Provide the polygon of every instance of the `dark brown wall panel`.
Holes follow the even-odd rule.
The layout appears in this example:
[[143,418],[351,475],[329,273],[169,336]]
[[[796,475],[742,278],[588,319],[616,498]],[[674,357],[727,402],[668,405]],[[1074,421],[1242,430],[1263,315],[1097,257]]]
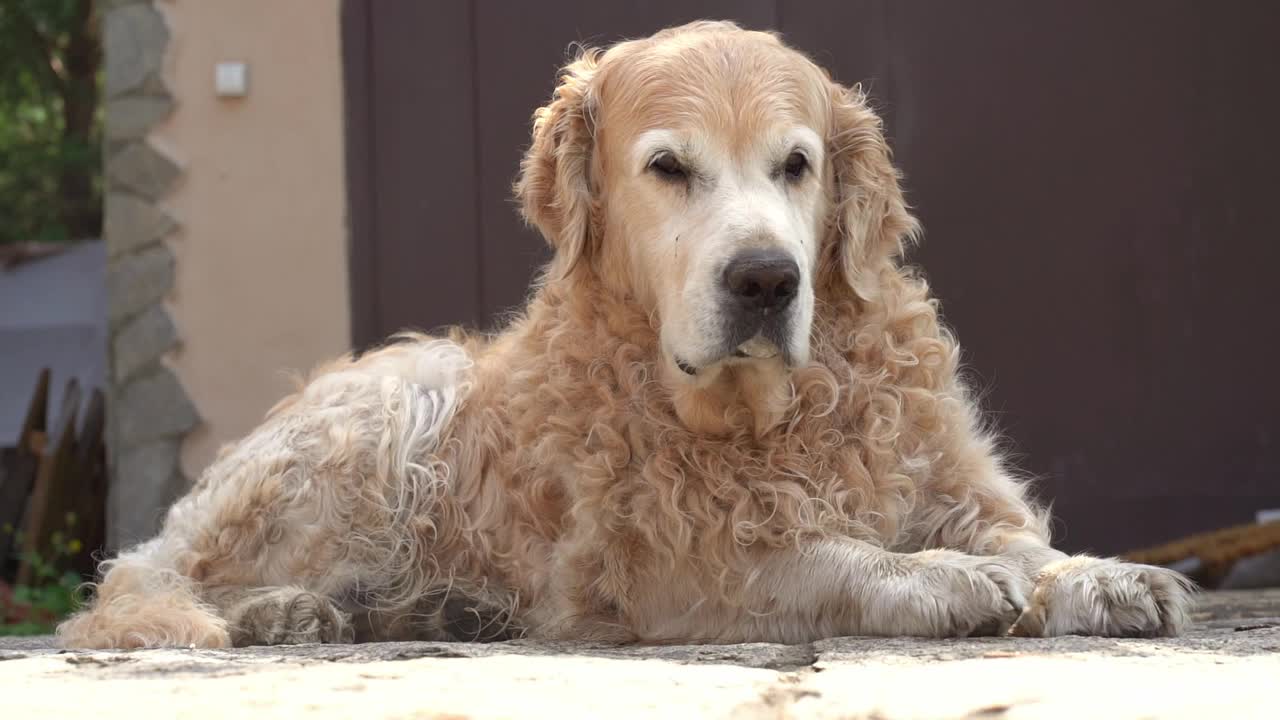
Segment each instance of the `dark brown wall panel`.
[[[997,423],[1009,432],[1026,469],[1041,477],[1044,494],[1054,499],[1059,533],[1067,547],[1115,551],[1229,523],[1250,522],[1256,509],[1280,506],[1280,424],[1271,408],[1280,396],[1280,377],[1272,370],[1280,342],[1280,285],[1272,279],[1280,260],[1280,217],[1274,212],[1280,144],[1271,128],[1280,127],[1278,95],[1259,90],[1276,81],[1280,51],[1271,39],[1280,15],[1271,4],[1180,1],[1026,3],[1006,0],[985,3],[877,2],[842,4],[834,23],[823,4],[792,2],[783,7],[790,39],[828,54],[838,77],[851,81],[872,78],[926,236],[914,257],[927,271]],[[865,34],[872,17],[872,54],[839,50],[851,26],[859,40]]]
[[736,19],[750,27],[775,27],[846,83],[863,82],[886,119],[910,198],[926,228],[925,243],[912,255],[927,271],[992,415],[1054,506],[1064,546],[1110,552],[1251,518],[1256,508],[1280,507],[1280,419],[1269,409],[1280,396],[1280,374],[1271,370],[1280,347],[1280,284],[1271,279],[1280,263],[1280,175],[1280,95],[1271,90],[1280,76],[1280,5],[1242,1],[1167,0],[950,3],[918,0],[601,3],[588,1],[432,3],[348,0],[344,15],[352,221],[353,314],[362,346],[406,325],[496,324],[504,310],[519,306],[536,266],[548,257],[543,240],[521,224],[509,193],[536,107],[546,102],[571,41],[603,44],[700,17]]
[[[344,38],[352,52],[365,51],[364,66],[354,72],[348,59],[348,86],[354,80],[368,87],[364,97],[348,88],[347,103],[365,101],[365,108],[348,106],[349,141],[357,142],[364,158],[348,153],[353,191],[353,302],[356,345],[366,347],[401,329],[431,329],[454,323],[476,324],[480,321],[478,286],[479,242],[473,45],[470,5],[458,2],[427,3],[411,0],[346,3]],[[351,26],[363,20],[363,28]]]

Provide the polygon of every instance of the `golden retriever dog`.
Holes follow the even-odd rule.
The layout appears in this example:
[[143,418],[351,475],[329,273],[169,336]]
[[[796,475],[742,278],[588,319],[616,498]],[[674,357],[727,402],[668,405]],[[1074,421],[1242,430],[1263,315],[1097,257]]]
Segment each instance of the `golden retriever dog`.
[[169,512],[160,535],[106,562],[92,604],[58,628],[62,642],[71,647],[226,646],[405,638],[490,639],[517,636],[609,642],[801,642],[846,635],[970,636],[975,634],[1153,636],[1178,634],[1186,626],[1192,587],[1171,570],[1058,552],[1049,545],[1046,515],[1004,460],[957,368],[958,351],[923,280],[902,264],[902,253],[917,234],[878,119],[860,90],[845,88],[774,35],[700,21],[581,55],[563,69],[549,105],[538,110],[515,190],[524,214],[555,250],[521,314],[495,335],[412,336],[320,369],[246,438],[225,450]]

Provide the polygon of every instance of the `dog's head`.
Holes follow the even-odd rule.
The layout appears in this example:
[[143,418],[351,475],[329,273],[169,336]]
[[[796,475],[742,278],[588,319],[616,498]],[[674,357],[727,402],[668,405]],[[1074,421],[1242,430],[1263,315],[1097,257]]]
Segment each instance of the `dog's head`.
[[648,39],[619,43],[605,52],[587,51],[563,70],[551,103],[535,113],[533,137],[516,188],[526,218],[540,229],[557,253],[548,272],[555,278],[585,272],[633,298],[658,317],[662,350],[668,365],[690,380],[724,364],[770,362],[789,367],[807,362],[815,308],[825,292],[853,293],[865,299],[876,294],[880,270],[891,264],[916,224],[906,209],[879,122],[860,92],[835,85],[824,71],[770,34],[746,31],[730,24],[703,22],[663,31]]

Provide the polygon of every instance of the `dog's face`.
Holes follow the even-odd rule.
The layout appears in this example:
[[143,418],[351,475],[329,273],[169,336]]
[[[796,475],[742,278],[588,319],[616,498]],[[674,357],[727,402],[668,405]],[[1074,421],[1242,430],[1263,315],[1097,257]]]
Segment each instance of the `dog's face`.
[[552,274],[569,274],[585,263],[599,279],[632,296],[658,319],[662,352],[668,365],[692,381],[710,370],[731,363],[775,363],[788,367],[807,362],[820,274],[841,273],[850,288],[875,285],[866,275],[888,258],[913,221],[906,215],[875,115],[865,108],[861,96],[834,85],[820,69],[771,35],[744,31],[722,23],[698,23],[615,46],[602,55],[588,54],[566,68],[553,102],[535,116],[534,142],[525,159],[517,189],[527,217],[541,229],[557,251]]
[[[814,304],[813,280],[828,203],[822,171],[826,166],[821,78],[803,73],[792,54],[782,48],[716,59],[714,47],[671,52],[661,47],[636,56],[602,86],[596,140],[605,189],[603,255],[611,266],[625,268],[626,282],[641,301],[658,312],[662,348],[672,364],[690,376],[722,362],[749,362],[777,357],[789,365],[806,361]],[[607,100],[614,93],[628,99],[624,104]]]

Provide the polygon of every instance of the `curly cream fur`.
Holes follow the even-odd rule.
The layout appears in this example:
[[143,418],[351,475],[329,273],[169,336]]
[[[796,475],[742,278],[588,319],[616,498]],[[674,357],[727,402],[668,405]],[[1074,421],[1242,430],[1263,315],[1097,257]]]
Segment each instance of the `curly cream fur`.
[[[160,536],[106,564],[94,604],[58,630],[66,645],[112,647],[290,641],[354,613],[366,637],[458,637],[457,602],[487,634],[618,640],[801,641],[840,633],[962,635],[976,632],[1172,634],[1184,627],[1189,586],[1167,570],[1087,558],[1069,559],[1049,547],[1047,516],[1004,462],[958,370],[958,351],[923,280],[899,261],[918,229],[907,209],[879,122],[860,92],[843,88],[774,37],[721,23],[697,23],[584,56],[568,67],[550,104],[539,111],[516,191],[525,213],[557,251],[522,314],[493,338],[456,332],[448,339],[409,336],[368,355],[322,368],[248,437],[224,453],[170,512]],[[688,379],[664,354],[652,273],[628,251],[630,221],[644,218],[619,187],[621,145],[658,105],[667,116],[696,117],[748,144],[782,112],[810,123],[825,141],[812,289],[814,311],[807,362],[786,368],[779,358],[721,363]],[[291,630],[287,609],[306,598],[310,625]],[[739,105],[716,105],[714,88],[723,88]]]

